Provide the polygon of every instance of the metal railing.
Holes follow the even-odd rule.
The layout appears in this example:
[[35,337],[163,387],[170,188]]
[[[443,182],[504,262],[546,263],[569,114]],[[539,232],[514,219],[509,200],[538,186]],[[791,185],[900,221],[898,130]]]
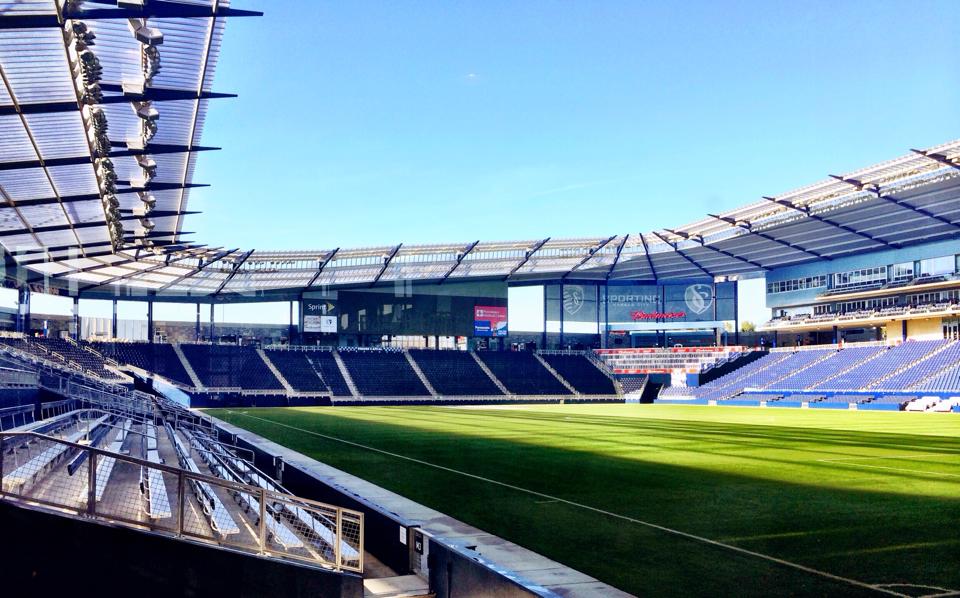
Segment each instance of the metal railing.
[[[51,507],[79,516],[176,537],[210,543],[258,555],[271,556],[336,570],[363,573],[363,513],[231,481],[65,440],[30,432],[0,432],[0,443],[15,448],[0,453],[0,498]],[[127,431],[109,427],[106,441],[122,447]],[[68,437],[76,441],[98,435],[96,422]],[[225,507],[230,501],[237,504],[232,510]]]

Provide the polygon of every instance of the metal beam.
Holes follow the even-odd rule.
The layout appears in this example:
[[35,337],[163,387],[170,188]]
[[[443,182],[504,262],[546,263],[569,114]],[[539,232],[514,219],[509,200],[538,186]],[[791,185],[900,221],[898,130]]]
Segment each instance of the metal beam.
[[441,284],[448,278],[449,278],[462,262],[465,257],[481,242],[478,240],[467,246],[461,254],[457,257],[455,262],[442,277],[437,284]]
[[941,154],[929,152],[923,150],[911,149],[911,152],[921,155],[944,165],[960,170],[960,163],[954,160],[952,160]]
[[[236,97],[236,94],[229,94],[213,92],[202,92],[199,97],[196,91],[190,92],[184,92],[180,90],[167,90],[147,88],[143,94],[108,95],[99,100],[95,105],[107,105],[129,103],[136,101],[170,101],[190,99],[215,99]],[[80,108],[75,100],[67,102],[42,102],[0,106],[0,116],[5,116],[21,114],[25,115],[50,114],[69,112],[79,112]]]
[[197,257],[196,255],[190,254],[186,254],[175,257],[168,253],[163,263],[156,264],[147,268],[132,271],[122,275],[115,276],[107,280],[97,283],[88,284],[80,288],[79,292],[108,285],[137,276],[137,275],[152,272],[167,267],[172,264],[185,259]]
[[378,273],[373,280],[368,286],[372,287],[377,284],[380,279],[385,272],[393,258],[394,258],[402,246],[402,243],[397,245],[385,259],[383,265]]
[[[51,198],[42,198],[14,200],[17,207],[23,207],[45,205],[54,205],[60,203],[67,203],[87,201],[100,200],[99,193],[68,196],[61,196],[59,199],[55,197]],[[153,182],[148,184],[143,188],[130,188],[118,189],[116,194],[170,190],[208,187],[208,184],[201,184],[189,183],[185,185],[178,183],[163,183]]]
[[68,5],[63,9],[62,16],[54,15],[37,15],[11,14],[0,17],[0,29],[51,28],[62,27],[62,19],[95,20],[145,18],[182,18],[241,17],[262,16],[262,12],[230,8],[213,3],[215,7],[183,4],[161,0],[151,0],[140,7],[71,9]]
[[[68,230],[102,227],[106,225],[104,221],[92,221],[87,222],[52,225],[32,228],[33,233],[38,234]],[[150,214],[151,217],[167,217],[183,215],[197,214],[201,212],[195,212],[157,211]],[[18,228],[16,229],[0,230],[0,237],[4,237],[15,236],[29,233],[28,229]],[[124,221],[139,220],[141,216],[126,215],[119,218]],[[164,231],[156,231],[160,234]],[[189,233],[178,233],[181,234],[191,234]],[[172,232],[169,234],[176,234]]]
[[833,178],[852,186],[860,191],[869,193],[878,199],[891,203],[897,206],[914,212],[948,225],[954,228],[960,229],[960,224],[955,223],[949,219],[938,215],[922,208],[913,206],[903,201],[882,193],[879,186],[875,184],[868,185],[856,179],[850,179],[834,175],[828,175]]
[[194,276],[209,266],[240,250],[236,248],[234,249],[221,251],[205,262],[201,257],[201,263],[189,273],[181,276],[161,287],[157,292],[162,292],[174,285],[186,279]]
[[[142,155],[148,155],[152,156],[168,154],[220,150],[216,147],[202,147],[198,146],[191,149],[183,146],[160,144],[151,144],[145,149],[125,149],[119,150],[115,149],[110,152],[109,157],[113,158],[124,157],[132,157]],[[52,167],[78,165],[85,165],[91,163],[88,155],[74,157],[54,158],[39,160],[25,160],[10,162],[0,162],[0,171],[39,168],[45,166]]]
[[324,257],[323,262],[319,266],[317,271],[306,286],[306,288],[311,288],[319,278],[327,264],[332,260],[339,250],[339,247],[331,251],[328,255]]
[[614,259],[605,276],[605,280],[609,280],[614,271],[615,268],[619,262],[621,255],[623,249],[630,235],[627,233],[618,245]]
[[219,286],[213,295],[219,295],[220,293],[225,287],[234,277],[238,272],[243,263],[253,254],[255,250],[249,250],[240,257],[234,264],[232,270]]
[[561,276],[561,281],[566,279],[571,273],[581,267],[595,255],[599,251],[613,240],[617,236],[615,235],[599,243],[588,251],[588,255],[583,258],[573,267]]
[[508,280],[521,268],[530,260],[532,256],[542,248],[550,239],[550,236],[541,241],[537,242],[533,247],[525,252],[525,256],[521,260],[516,266],[512,268],[510,272],[504,277],[504,281]]
[[715,275],[685,254],[682,250],[679,249],[677,244],[672,243],[655,231],[651,231],[650,233],[674,249],[675,252],[696,268],[705,274],[710,277],[714,277]]
[[[93,272],[105,268],[122,266],[122,265],[138,261],[136,257],[132,258],[126,258],[113,263],[100,262],[96,265],[79,268],[52,274],[48,274],[49,278],[59,278],[78,273]],[[89,257],[89,252],[86,257]],[[84,259],[79,257],[77,259]]]
[[713,214],[707,214],[713,218],[719,220],[746,231],[749,235],[754,235],[773,242],[785,247],[802,252],[817,258],[829,261],[833,259],[818,252],[808,249],[787,241],[779,239],[771,235],[758,231],[753,230],[752,225],[748,222],[745,224],[741,224],[734,219]]
[[648,245],[643,234],[644,233],[640,233],[640,237],[649,268],[650,268],[655,284],[659,279],[657,273],[652,260]]
[[805,207],[798,206],[788,201],[766,196],[762,196],[764,200],[780,205],[801,213],[811,219],[848,232],[884,246],[895,249],[900,249],[901,244],[891,243],[865,232],[860,231],[849,226],[841,224],[827,218],[812,213],[809,207]]
[[752,266],[765,270],[768,268],[759,263],[737,255],[733,253],[716,247],[707,245],[701,235],[693,236],[686,233],[669,229],[663,229],[686,240],[691,240],[697,242],[702,247],[720,254],[737,260]]

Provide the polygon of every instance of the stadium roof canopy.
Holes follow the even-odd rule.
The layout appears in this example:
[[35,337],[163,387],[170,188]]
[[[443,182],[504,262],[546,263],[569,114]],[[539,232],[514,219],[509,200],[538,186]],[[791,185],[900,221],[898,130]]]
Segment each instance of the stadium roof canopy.
[[257,251],[203,246],[185,241],[183,227],[198,153],[214,148],[199,145],[208,104],[229,94],[213,92],[212,83],[225,23],[228,18],[260,14],[231,8],[225,0],[168,0],[130,1],[0,0],[0,242],[5,250],[6,278],[70,294],[202,300],[241,300],[266,296],[292,297],[312,288],[366,287],[398,281],[534,280],[612,280],[653,281],[753,275],[773,268],[960,236],[960,141],[947,143],[772,197],[674,229],[579,239],[539,239],[503,242],[482,240],[440,245],[406,245],[309,251]]

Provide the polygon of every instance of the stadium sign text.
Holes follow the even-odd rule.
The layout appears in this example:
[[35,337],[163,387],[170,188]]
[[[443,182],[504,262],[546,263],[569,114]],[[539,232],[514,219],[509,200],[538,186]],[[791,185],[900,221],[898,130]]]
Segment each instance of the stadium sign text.
[[650,312],[637,310],[631,312],[631,318],[633,321],[663,319],[681,319],[686,317],[686,312],[681,311],[673,312],[656,312],[658,311]]

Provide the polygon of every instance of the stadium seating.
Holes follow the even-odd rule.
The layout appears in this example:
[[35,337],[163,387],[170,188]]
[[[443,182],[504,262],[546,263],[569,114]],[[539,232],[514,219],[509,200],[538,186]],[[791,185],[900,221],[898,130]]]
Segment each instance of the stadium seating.
[[265,353],[271,361],[294,390],[302,392],[330,392],[330,389],[310,359],[305,351],[275,350],[269,350]]
[[586,357],[582,355],[572,354],[542,354],[541,357],[562,377],[580,393],[587,395],[616,395],[616,390],[613,381]]
[[432,396],[408,362],[404,353],[400,351],[384,350],[341,350],[339,353],[361,395],[385,397],[410,397],[414,396],[427,397]]
[[795,373],[767,387],[773,389],[812,389],[819,390],[852,388],[844,385],[850,370],[860,364],[876,357],[886,349],[883,347],[867,346],[835,351],[826,358],[808,367],[800,369]]
[[26,352],[54,363],[61,363],[68,367],[77,368],[105,380],[121,380],[121,377],[106,369],[106,363],[100,355],[86,350],[81,346],[67,340],[58,338],[28,337],[0,337],[0,342],[12,347]]
[[571,395],[570,391],[529,352],[521,351],[481,351],[476,353],[490,370],[511,393],[519,395]]
[[876,384],[875,388],[886,390],[909,390],[915,388],[926,380],[931,379],[960,363],[960,342],[946,342],[943,347],[930,353],[924,358],[918,361],[911,366]]
[[861,388],[868,389],[883,386],[883,379],[888,378],[896,371],[902,369],[907,369],[920,360],[947,345],[949,341],[937,340],[922,340],[920,341],[908,341],[902,344],[884,351],[875,359],[865,362],[840,377],[835,381],[838,385],[830,388]]
[[253,347],[230,345],[182,344],[181,348],[201,382],[208,388],[241,388],[247,390],[283,390],[282,385]]
[[467,396],[474,395],[483,396],[504,394],[480,367],[470,353],[464,351],[448,350],[410,350],[409,352],[433,387],[440,395],[455,396]]
[[329,388],[333,396],[340,397],[348,397],[353,396],[335,358],[332,351],[320,351],[311,351],[306,353],[307,360],[313,365]]
[[193,386],[193,382],[183,365],[181,360],[171,345],[160,343],[152,344],[144,342],[91,342],[91,346],[101,354],[120,363],[131,365],[147,371],[153,372],[170,380],[188,386]]

